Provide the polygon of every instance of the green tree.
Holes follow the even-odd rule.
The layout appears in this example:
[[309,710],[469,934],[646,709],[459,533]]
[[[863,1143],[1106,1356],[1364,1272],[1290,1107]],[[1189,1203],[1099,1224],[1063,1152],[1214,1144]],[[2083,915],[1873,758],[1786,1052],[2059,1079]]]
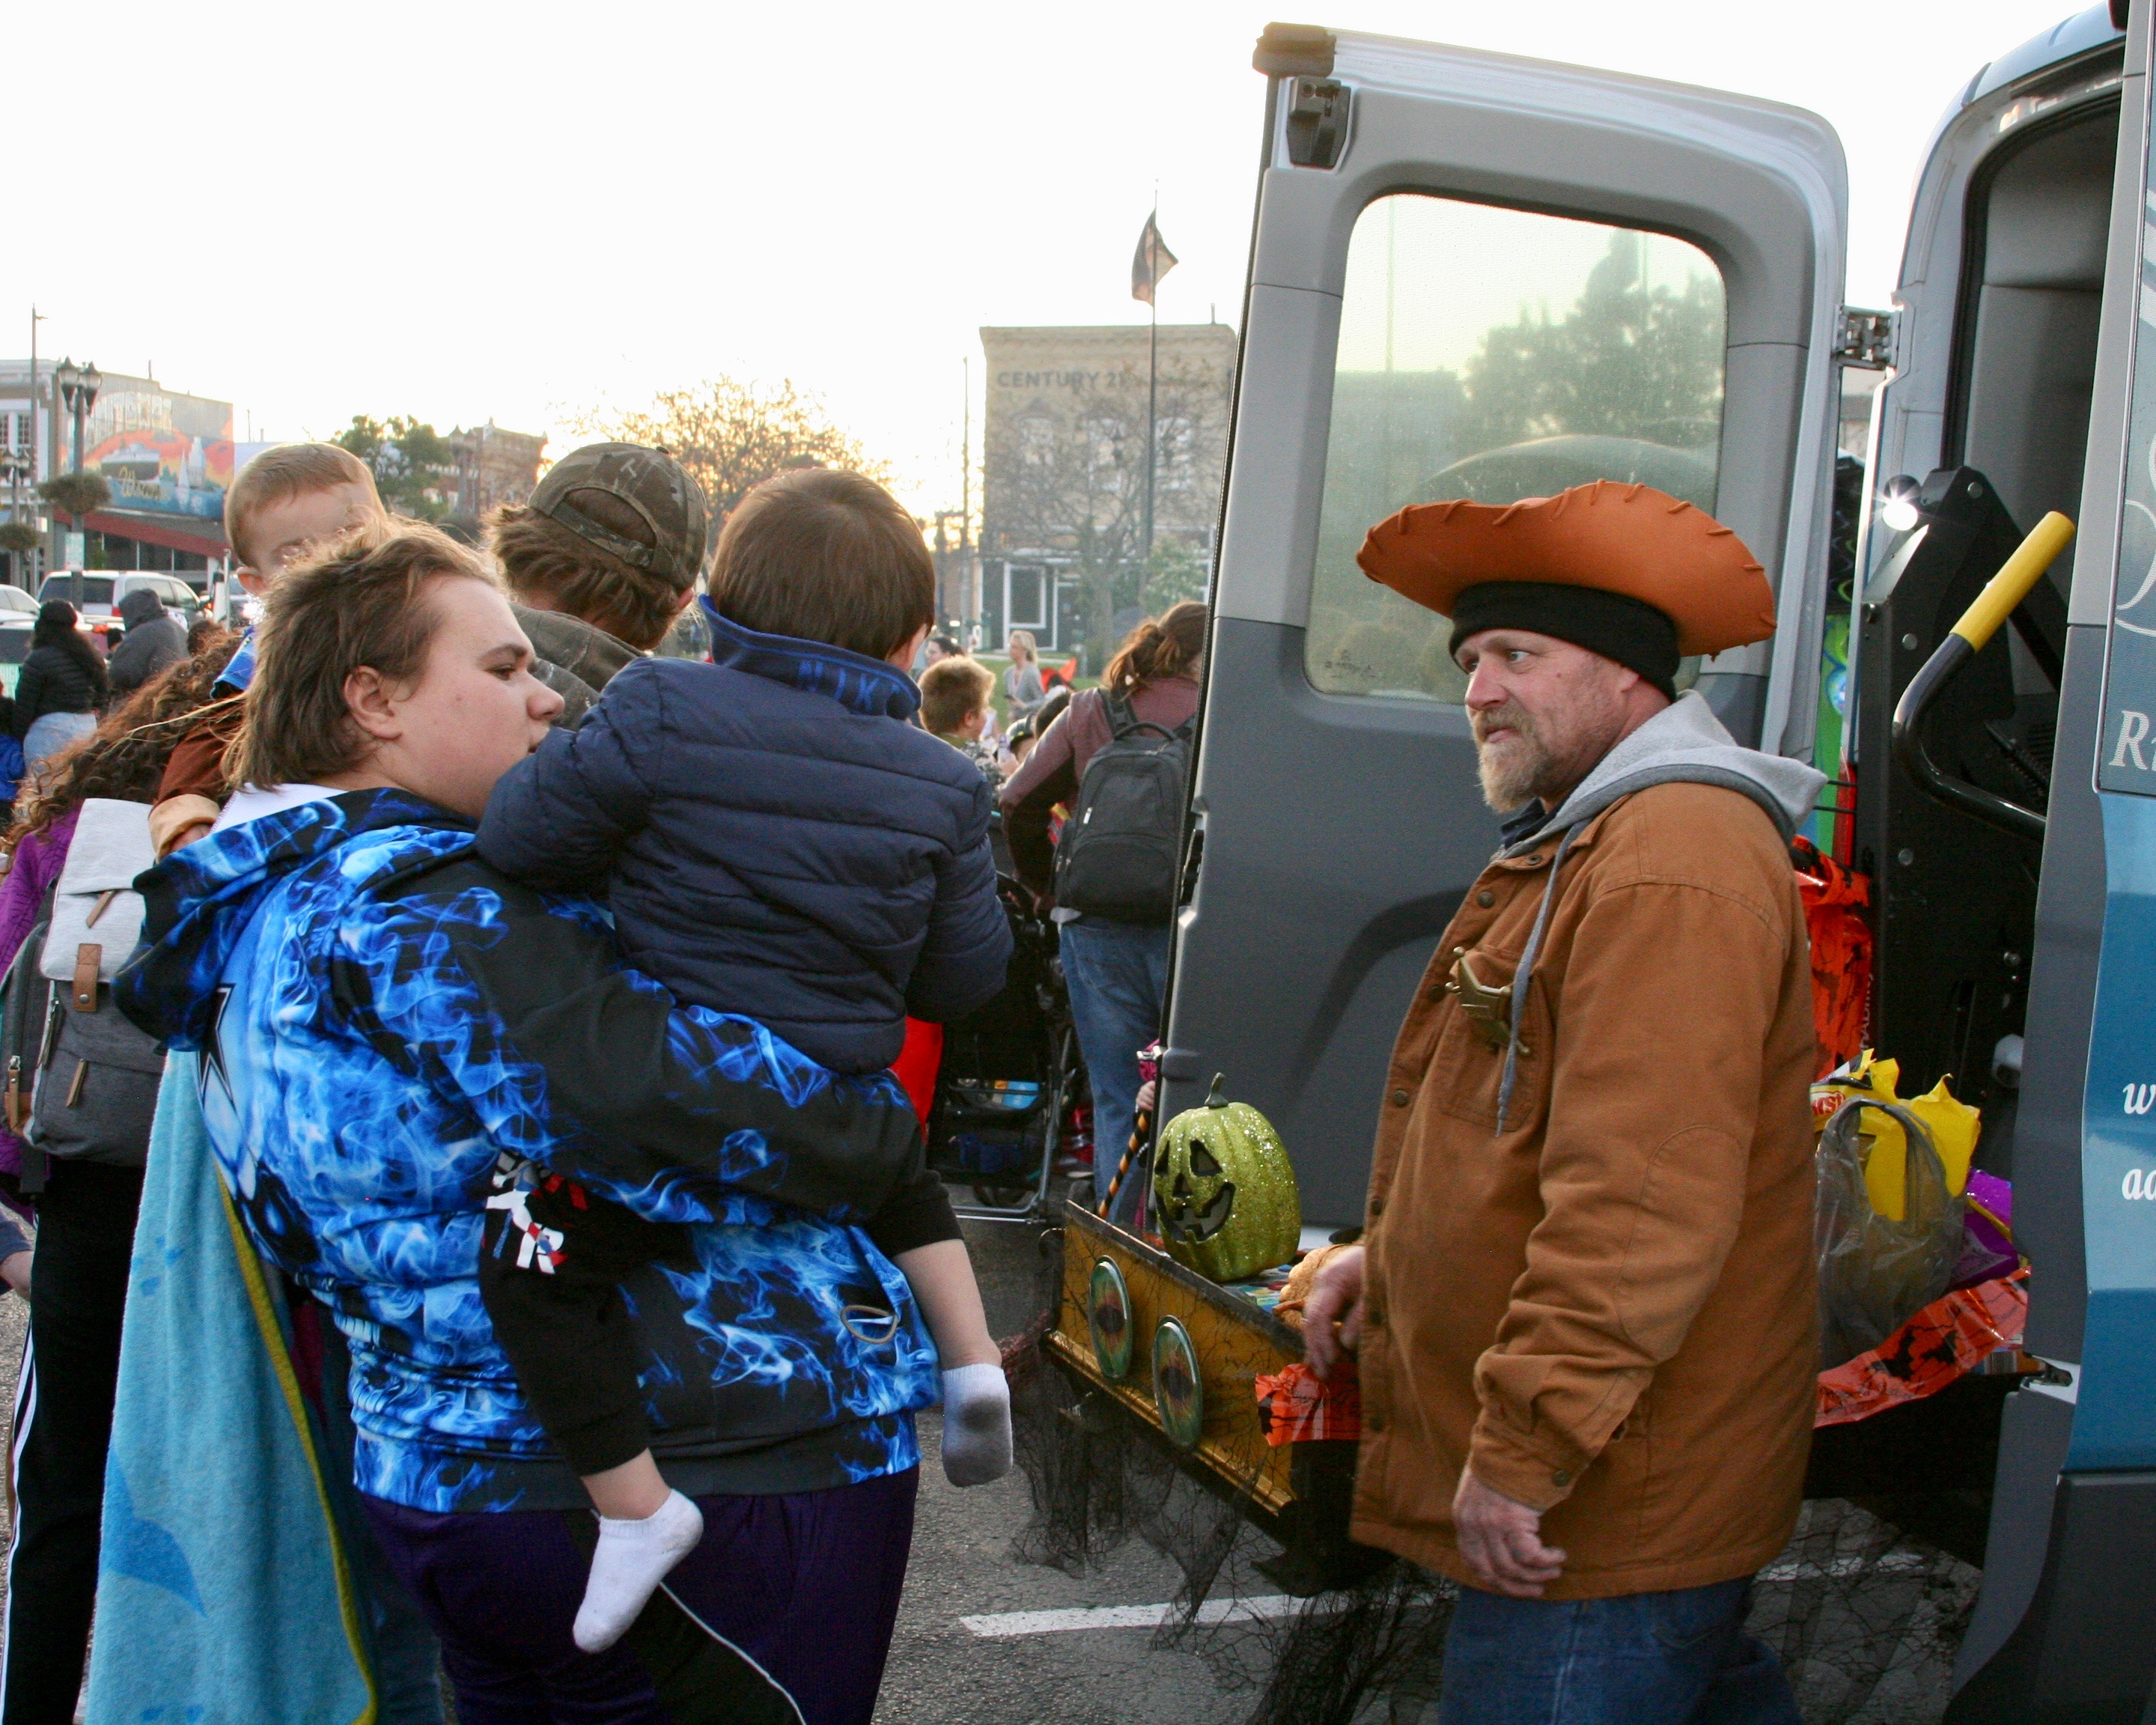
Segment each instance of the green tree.
[[1183,541],[1157,539],[1147,563],[1142,592],[1134,596],[1134,602],[1148,615],[1158,615],[1181,601],[1205,598],[1209,571],[1208,562],[1203,553]]
[[1562,434],[1619,435],[1689,449],[1713,444],[1720,424],[1724,318],[1721,284],[1707,275],[1694,275],[1681,289],[1643,280],[1644,235],[1615,233],[1571,312],[1558,321],[1536,312],[1491,329],[1462,370],[1466,398],[1457,425],[1456,447],[1462,455]]
[[356,414],[348,427],[332,440],[369,466],[385,504],[398,513],[424,520],[437,520],[447,513],[447,506],[439,494],[443,482],[455,475],[454,453],[431,424],[399,415],[382,422],[363,414]]
[[647,408],[629,410],[595,408],[574,417],[572,427],[581,434],[664,449],[697,477],[716,519],[723,519],[754,485],[788,467],[822,466],[857,471],[887,486],[892,480],[889,467],[831,420],[821,398],[784,379],[773,385],[721,376],[687,388],[661,393]]

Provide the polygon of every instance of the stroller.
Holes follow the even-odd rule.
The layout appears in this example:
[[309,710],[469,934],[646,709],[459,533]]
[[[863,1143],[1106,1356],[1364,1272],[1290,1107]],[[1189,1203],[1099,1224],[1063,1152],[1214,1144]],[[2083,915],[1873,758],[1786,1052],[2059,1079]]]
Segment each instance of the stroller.
[[1086,1101],[1086,1081],[1057,954],[1055,926],[1035,915],[1028,896],[1014,880],[999,875],[998,889],[1014,940],[1005,989],[988,1004],[944,1027],[943,1047],[927,1127],[929,1163],[945,1180],[972,1186],[976,1203],[956,1207],[960,1215],[986,1219],[1022,1219],[1044,1209],[1059,1150],[1071,1142],[1075,1119]]

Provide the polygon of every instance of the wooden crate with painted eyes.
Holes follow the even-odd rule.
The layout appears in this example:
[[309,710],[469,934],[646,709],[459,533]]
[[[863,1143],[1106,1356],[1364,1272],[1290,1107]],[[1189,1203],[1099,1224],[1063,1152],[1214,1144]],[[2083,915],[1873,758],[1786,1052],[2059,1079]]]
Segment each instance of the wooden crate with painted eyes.
[[1152,1430],[1224,1491],[1247,1497],[1254,1518],[1270,1527],[1295,1500],[1289,1445],[1269,1445],[1260,1420],[1254,1381],[1303,1358],[1301,1337],[1268,1310],[1178,1264],[1163,1252],[1067,1199],[1064,1203],[1062,1297],[1046,1348],[1070,1373]]

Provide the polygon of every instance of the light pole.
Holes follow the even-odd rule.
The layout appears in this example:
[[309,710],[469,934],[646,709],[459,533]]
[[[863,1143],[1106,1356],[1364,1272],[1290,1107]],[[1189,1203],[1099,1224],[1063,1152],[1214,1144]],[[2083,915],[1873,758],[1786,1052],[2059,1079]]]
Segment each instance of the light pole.
[[85,419],[95,403],[101,385],[101,376],[93,362],[78,369],[70,358],[64,360],[55,374],[64,405],[74,418],[74,456],[72,471],[81,473]]

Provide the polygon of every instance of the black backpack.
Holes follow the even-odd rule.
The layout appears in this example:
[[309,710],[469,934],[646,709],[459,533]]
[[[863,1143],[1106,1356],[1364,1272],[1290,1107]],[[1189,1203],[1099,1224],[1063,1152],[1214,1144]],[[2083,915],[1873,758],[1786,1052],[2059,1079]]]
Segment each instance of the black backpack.
[[1104,705],[1113,737],[1087,763],[1076,803],[1060,834],[1056,851],[1054,897],[1059,907],[1109,920],[1139,924],[1165,924],[1173,912],[1194,725],[1190,720],[1173,730],[1137,719],[1126,700],[1105,693]]

